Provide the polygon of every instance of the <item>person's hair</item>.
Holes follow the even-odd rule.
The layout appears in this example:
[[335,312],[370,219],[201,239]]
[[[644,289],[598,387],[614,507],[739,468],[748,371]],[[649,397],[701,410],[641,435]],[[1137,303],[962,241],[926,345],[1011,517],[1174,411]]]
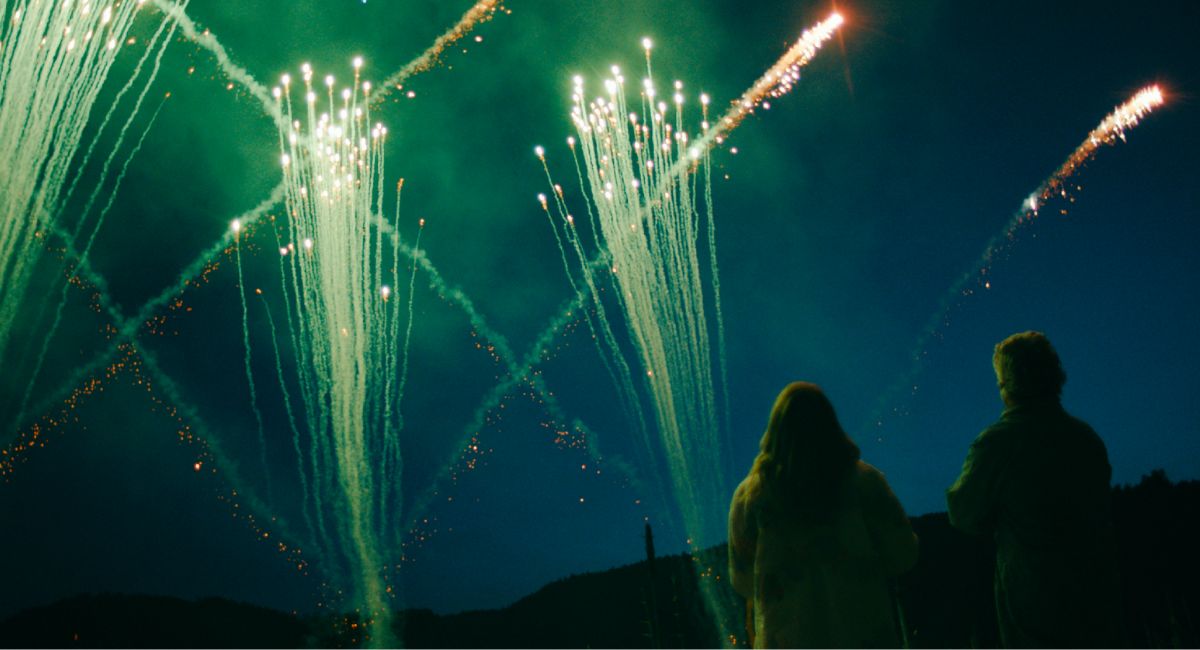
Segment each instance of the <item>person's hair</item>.
[[1060,398],[1066,376],[1057,353],[1047,337],[1042,332],[1028,331],[1011,335],[995,346],[993,362],[1001,392],[1010,401],[1016,402],[1041,401]]
[[806,382],[796,382],[787,386],[776,399],[752,471],[759,476],[767,503],[796,513],[810,519],[828,519],[836,503],[836,490],[860,458],[860,450],[842,429],[831,402],[817,385]]

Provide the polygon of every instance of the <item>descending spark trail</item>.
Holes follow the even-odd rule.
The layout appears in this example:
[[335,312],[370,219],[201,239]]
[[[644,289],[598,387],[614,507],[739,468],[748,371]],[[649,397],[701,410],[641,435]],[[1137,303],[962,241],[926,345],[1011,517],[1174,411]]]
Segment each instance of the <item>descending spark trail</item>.
[[58,228],[62,195],[74,160],[82,145],[91,110],[124,44],[142,2],[126,2],[103,7],[88,1],[78,3],[40,2],[7,3],[0,13],[0,42],[5,44],[0,57],[0,158],[6,162],[0,170],[0,357],[6,353],[18,311],[28,298],[27,292],[42,251],[41,238]]
[[1126,133],[1165,101],[1162,91],[1156,84],[1142,89],[1124,103],[1114,109],[1046,180],[1024,200],[1000,233],[988,241],[982,254],[967,272],[961,275],[950,287],[941,300],[937,310],[919,336],[912,358],[913,366],[884,393],[867,424],[878,431],[884,424],[883,405],[896,403],[907,386],[912,386],[916,376],[924,369],[932,339],[938,336],[943,326],[948,322],[950,310],[963,298],[973,294],[977,288],[990,289],[989,273],[1001,254],[1014,240],[1016,234],[1021,227],[1037,218],[1039,211],[1049,200],[1071,198],[1069,182],[1082,167],[1095,157],[1100,148],[1126,141]]
[[[57,223],[51,229],[52,234],[70,243],[70,248],[74,250],[94,205],[106,183],[111,167],[120,150],[134,119],[139,115],[141,107],[161,67],[161,61],[177,25],[172,21],[163,21],[159,26],[127,82],[118,92],[98,128],[97,134],[103,133],[117,111],[121,99],[135,84],[147,59],[157,49],[152,69],[125,122],[111,147],[93,190],[80,211],[74,230],[69,236]],[[96,218],[86,243],[78,255],[73,255],[75,267],[61,288],[53,321],[42,338],[41,350],[30,374],[14,423],[19,426],[23,419],[51,343],[60,324],[67,298],[67,290],[86,260],[113,204],[130,164],[140,150],[165,102],[165,97],[155,111],[134,147],[126,156],[115,183],[108,191],[108,199]],[[88,163],[101,139],[95,136],[76,168],[74,180],[66,187],[55,214],[65,210],[83,175]]]
[[380,84],[380,88],[371,99],[371,105],[377,105],[412,76],[431,69],[437,62],[443,51],[469,33],[475,26],[492,18],[499,5],[499,0],[480,0],[469,9],[452,28],[437,38],[431,47],[388,77]]
[[[580,282],[568,268],[568,279],[578,295],[585,284],[598,313],[599,344],[613,360],[611,367],[630,368],[612,335],[596,285],[606,278],[613,283],[650,394],[653,398],[654,420],[686,527],[692,537],[707,536],[724,527],[706,515],[724,507],[724,482],[695,480],[711,468],[722,447],[714,391],[712,333],[724,338],[716,273],[715,230],[710,200],[701,216],[694,178],[688,172],[703,164],[703,199],[711,198],[708,152],[767,98],[785,95],[797,82],[800,71],[845,21],[837,12],[811,28],[711,126],[708,121],[708,96],[701,96],[703,115],[701,136],[692,140],[683,128],[683,84],[676,82],[670,104],[661,100],[649,72],[650,40],[642,41],[647,53],[647,78],[642,82],[641,101],[648,114],[630,113],[625,99],[625,79],[615,65],[605,84],[606,96],[586,102],[581,79],[576,76],[571,115],[578,139],[568,138],[572,154],[582,158],[581,186],[602,258],[611,272],[598,277],[583,248],[575,219],[566,206],[561,188],[550,181],[553,201],[540,194],[539,202],[548,215],[558,213],[551,221],[566,263],[565,240],[576,257]],[[623,380],[617,385],[625,403],[640,409],[632,384]],[[710,325],[705,300],[714,301],[714,325]],[[701,237],[709,237],[706,255],[697,250]],[[715,350],[721,369],[725,366],[723,350]],[[535,151],[545,168],[544,150]],[[707,297],[703,277],[712,284]],[[703,494],[703,486],[712,486],[714,492]]]
[[[14,423],[17,427],[24,419],[28,405],[51,343],[60,324],[67,301],[67,294],[73,280],[79,275],[106,215],[111,210],[121,184],[127,173],[131,161],[136,157],[159,114],[165,102],[164,98],[149,120],[138,141],[127,156],[110,192],[109,199],[100,212],[92,232],[82,252],[72,256],[76,259],[75,266],[68,275],[67,281],[62,285],[54,318],[46,334],[42,338],[42,346],[29,377]],[[66,241],[74,242],[74,237],[70,238],[57,226],[54,230],[55,235],[60,236]],[[117,155],[115,147],[112,155]],[[73,244],[70,250],[74,251]]]
[[[697,244],[701,234],[700,212],[687,163],[678,174],[669,173],[679,157],[708,167],[708,148],[696,157],[689,156],[689,136],[684,130],[682,83],[675,83],[673,116],[665,102],[657,101],[657,90],[649,75],[642,85],[642,104],[650,112],[643,116],[628,111],[621,72],[613,67],[613,77],[605,82],[607,94],[585,105],[583,81],[576,77],[572,114],[587,184],[580,190],[590,198],[589,213],[599,230],[594,234],[611,269],[607,277],[596,278],[579,239],[574,218],[567,210],[560,188],[551,183],[558,220],[550,219],[559,239],[569,241],[584,283],[589,287],[593,303],[601,303],[594,286],[605,279],[611,282],[635,353],[628,362],[609,334],[596,344],[615,361],[608,367],[639,367],[652,406],[657,442],[644,433],[639,449],[644,467],[653,468],[666,464],[670,488],[657,491],[671,493],[692,551],[699,551],[724,528],[712,505],[724,502],[726,488],[719,453],[723,446],[714,386],[709,322],[703,276],[712,277],[715,268],[702,269]],[[629,373],[617,387],[625,402],[640,409]],[[708,599],[719,621],[726,619],[713,597]],[[550,213],[545,197],[538,197],[543,209]]]
[[309,485],[315,503],[327,506],[335,547],[323,549],[323,557],[340,557],[350,569],[355,602],[373,622],[372,642],[385,646],[392,644],[387,559],[402,543],[391,520],[402,510],[400,422],[392,405],[401,403],[395,378],[398,372],[396,306],[389,307],[390,286],[396,286],[395,263],[385,274],[383,233],[371,227],[382,193],[383,145],[387,131],[382,125],[370,126],[369,83],[359,82],[360,58],[355,61],[355,82],[335,99],[333,77],[325,77],[327,112],[320,112],[309,65],[303,67],[306,131],[292,117],[289,77],[273,92],[290,127],[280,133],[290,245],[279,249],[286,258],[284,292],[289,309],[286,327],[292,340],[296,371],[302,391],[308,440],[317,469]]
[[251,360],[252,356],[248,320],[248,312],[245,295],[241,249],[241,236],[242,225],[240,221],[234,221],[232,228],[234,232],[234,244],[238,282],[239,298],[242,311],[242,332],[245,351],[244,358],[244,363],[250,398],[251,406],[256,422],[261,465],[266,486],[267,502],[272,503],[271,493],[270,468],[267,459],[267,454],[262,413],[258,406],[258,399],[253,377]]
[[[636,363],[646,378],[660,440],[648,458],[665,457],[685,528],[699,542],[717,529],[700,505],[721,502],[725,483],[714,474],[702,482],[698,477],[715,465],[712,454],[721,435],[714,395],[708,323],[702,273],[696,245],[700,236],[696,198],[687,174],[667,175],[658,170],[670,170],[679,156],[687,157],[689,137],[683,128],[681,83],[675,86],[673,121],[667,103],[656,101],[657,90],[648,77],[643,84],[642,97],[650,112],[644,117],[628,111],[620,71],[614,68],[614,77],[606,82],[607,95],[585,105],[583,83],[577,78],[572,113],[588,185],[583,189],[600,230],[596,235],[612,268],[611,279],[637,355]],[[587,286],[598,282],[578,241],[573,217],[567,213],[563,202],[555,200],[564,239],[569,240]],[[557,200],[561,191],[553,187]]]
[[[643,113],[629,112],[625,92],[625,79],[616,65],[605,83],[605,95],[587,102],[581,77],[575,77],[572,116],[578,138],[567,139],[578,166],[582,157],[581,187],[593,233],[609,272],[598,277],[580,240],[577,221],[568,209],[561,189],[546,170],[553,201],[540,194],[539,201],[554,227],[570,283],[582,301],[586,285],[600,323],[588,325],[604,334],[594,338],[610,372],[619,367],[624,374],[616,384],[623,403],[632,407],[641,419],[638,395],[627,369],[636,365],[646,377],[641,384],[650,395],[657,441],[644,434],[641,452],[648,467],[667,466],[672,493],[693,553],[724,532],[724,511],[712,505],[725,503],[724,452],[728,445],[718,417],[713,357],[717,357],[723,390],[727,391],[724,350],[712,350],[711,336],[716,335],[721,348],[724,336],[711,201],[710,151],[765,99],[790,92],[801,70],[844,21],[836,12],[810,30],[733,104],[715,125],[708,124],[708,97],[702,96],[701,136],[693,141],[684,128],[682,82],[675,82],[670,104],[660,99],[650,71],[650,40],[643,40],[648,70],[640,91]],[[611,282],[635,354],[629,362],[613,337],[596,286],[601,281]],[[703,582],[706,599],[721,623],[722,637],[727,637],[725,609],[713,586]],[[697,180],[689,173],[703,167],[703,197],[697,196]],[[578,271],[572,271],[564,241],[569,243]],[[702,237],[709,238],[703,254],[697,244]],[[545,168],[544,149],[534,150]],[[713,304],[712,324],[706,303]]]

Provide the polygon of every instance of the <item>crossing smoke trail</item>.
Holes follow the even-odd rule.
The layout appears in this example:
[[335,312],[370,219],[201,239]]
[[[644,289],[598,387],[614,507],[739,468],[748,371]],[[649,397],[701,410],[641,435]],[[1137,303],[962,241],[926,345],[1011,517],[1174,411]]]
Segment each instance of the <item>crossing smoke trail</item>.
[[[1049,200],[1070,198],[1069,182],[1081,168],[1094,158],[1101,147],[1114,145],[1126,140],[1126,133],[1165,101],[1161,88],[1155,84],[1142,89],[1111,112],[1043,183],[1026,198],[998,235],[988,241],[982,254],[967,272],[954,281],[941,300],[937,310],[919,336],[912,356],[913,366],[882,395],[864,430],[874,429],[878,432],[884,425],[884,405],[898,403],[907,386],[915,392],[914,378],[925,368],[931,342],[948,322],[951,309],[962,299],[975,293],[977,289],[990,289],[989,275],[1000,254],[1011,244],[1020,228],[1038,217],[1039,211]],[[899,412],[899,407],[893,407],[893,413]]]
[[[67,259],[79,260],[77,273],[96,288],[100,307],[111,320],[114,328],[109,347],[86,363],[82,364],[64,380],[58,389],[51,391],[29,410],[34,413],[44,412],[67,395],[85,378],[92,376],[119,356],[121,345],[134,341],[143,327],[158,311],[183,292],[196,277],[233,242],[232,232],[225,234],[199,255],[181,271],[176,281],[162,290],[158,295],[144,303],[133,316],[126,319],[107,291],[107,283],[101,275],[68,244],[66,254]],[[281,182],[272,191],[269,196],[256,206],[235,218],[245,227],[256,222],[283,199],[284,186]],[[19,427],[22,423],[16,422],[12,427]]]

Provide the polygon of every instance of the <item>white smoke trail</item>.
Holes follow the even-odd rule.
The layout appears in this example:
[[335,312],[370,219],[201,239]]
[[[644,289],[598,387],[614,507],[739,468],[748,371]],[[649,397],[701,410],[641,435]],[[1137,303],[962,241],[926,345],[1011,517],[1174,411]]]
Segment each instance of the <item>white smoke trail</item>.
[[257,427],[257,438],[260,456],[260,462],[266,487],[267,503],[272,504],[271,472],[267,457],[267,444],[265,438],[263,418],[259,408],[257,394],[252,371],[252,355],[249,330],[247,302],[246,303],[241,250],[241,240],[240,236],[241,222],[234,222],[234,245],[238,280],[237,284],[242,312],[242,330],[244,350],[244,363],[249,392],[251,408],[254,415]]
[[19,308],[25,304],[32,274],[43,254],[42,237],[59,229],[59,210],[69,174],[83,138],[93,106],[128,35],[140,3],[127,2],[101,8],[90,3],[20,2],[4,7],[0,39],[5,45],[0,55],[0,159],[6,162],[0,169],[0,355],[5,355]]

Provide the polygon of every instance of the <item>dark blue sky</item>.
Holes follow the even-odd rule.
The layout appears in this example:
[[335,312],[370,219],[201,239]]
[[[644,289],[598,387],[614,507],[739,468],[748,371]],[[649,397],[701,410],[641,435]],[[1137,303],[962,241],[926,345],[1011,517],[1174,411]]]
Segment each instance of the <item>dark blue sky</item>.
[[[1130,482],[1159,466],[1175,479],[1200,477],[1197,389],[1197,220],[1196,7],[1191,3],[888,2],[840,4],[849,24],[806,71],[796,90],[741,126],[719,153],[715,203],[732,398],[728,493],[749,466],[775,393],[790,380],[823,384],[867,460],[882,469],[911,514],[939,511],[971,438],[1000,413],[989,361],[993,344],[1016,330],[1043,329],[1057,346],[1068,374],[1064,405],[1094,426],[1108,445],[1116,482]],[[447,282],[460,287],[520,355],[570,294],[553,236],[533,196],[546,189],[532,146],[545,145],[559,180],[573,192],[567,149],[570,76],[579,73],[597,83],[611,63],[637,69],[642,35],[655,38],[655,74],[664,82],[678,78],[722,104],[746,88],[801,31],[831,9],[815,2],[512,1],[503,13],[419,78],[376,116],[393,131],[386,174],[406,178],[402,223],[428,219],[422,245]],[[237,281],[227,257],[206,284],[183,295],[192,312],[170,316],[169,335],[146,340],[200,417],[193,421],[226,449],[241,484],[191,470],[197,451],[174,441],[176,428],[139,390],[119,381],[80,408],[79,423],[53,433],[0,489],[6,532],[0,551],[1,614],[83,590],[226,596],[305,612],[318,602],[316,578],[303,578],[270,546],[292,542],[278,524],[264,543],[215,494],[265,492],[243,371]],[[582,328],[558,336],[544,377],[568,414],[589,425],[604,461],[557,440],[543,410],[521,394],[508,398],[477,437],[484,454],[429,509],[428,541],[411,548],[404,589],[406,603],[445,611],[503,605],[553,579],[639,559],[642,517],[663,521],[647,491],[619,469],[633,458],[629,425],[611,407],[614,393]],[[209,56],[184,41],[169,49],[156,88],[172,94],[119,194],[93,258],[126,314],[170,284],[186,263],[224,234],[230,218],[261,200],[278,179],[275,128],[248,94],[232,90]],[[467,2],[230,3],[193,0],[188,14],[215,33],[237,61],[266,84],[307,60],[321,73],[346,74],[354,54],[367,58],[366,76],[380,79],[419,52],[466,9]],[[462,442],[463,426],[503,369],[476,344],[461,310],[438,298],[419,277],[411,381],[405,397],[405,491],[417,496]],[[992,268],[992,289],[957,302],[913,375],[914,347],[948,291],[1032,192],[1114,106],[1151,81],[1164,85],[1169,104],[1082,171],[1075,203],[1044,210]],[[269,431],[276,432],[269,466],[277,501],[257,518],[295,520],[295,500],[271,359],[260,354],[254,362]],[[97,342],[88,312],[78,304],[77,326],[64,330],[43,384],[52,389]],[[247,256],[247,286],[274,283],[271,239]],[[269,347],[264,313],[250,302],[255,353]],[[662,552],[682,549],[680,531],[659,532]]]

